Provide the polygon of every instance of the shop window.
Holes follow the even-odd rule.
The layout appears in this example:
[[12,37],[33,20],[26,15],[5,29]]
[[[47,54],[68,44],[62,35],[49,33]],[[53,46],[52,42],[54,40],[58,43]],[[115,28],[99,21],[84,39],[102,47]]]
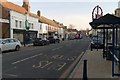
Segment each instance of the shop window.
[[15,20],[15,26],[17,29],[18,25],[18,20]]

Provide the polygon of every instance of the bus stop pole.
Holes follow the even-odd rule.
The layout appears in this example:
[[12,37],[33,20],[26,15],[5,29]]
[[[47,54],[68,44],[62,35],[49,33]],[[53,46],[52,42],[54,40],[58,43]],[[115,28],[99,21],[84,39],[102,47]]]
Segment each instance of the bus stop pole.
[[115,41],[115,28],[114,27],[116,26],[112,25],[113,26],[112,39],[112,54],[113,52],[112,61],[112,76],[114,76],[114,59],[115,47],[115,43],[114,45]]

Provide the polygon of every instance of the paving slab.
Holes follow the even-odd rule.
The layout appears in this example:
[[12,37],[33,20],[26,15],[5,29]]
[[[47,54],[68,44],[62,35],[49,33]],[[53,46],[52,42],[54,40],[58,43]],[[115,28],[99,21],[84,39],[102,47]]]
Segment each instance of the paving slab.
[[[100,79],[104,80],[103,79],[107,80],[105,79],[112,80],[119,80],[119,78],[117,77],[112,77],[112,61],[107,61],[109,60],[103,59],[103,57],[102,50],[92,50],[94,51],[87,50],[83,57],[78,64],[74,70],[69,77],[70,78],[77,78],[82,79],[83,77],[83,68],[84,60],[87,60],[87,77],[90,79],[97,79],[95,78]],[[114,68],[117,68],[117,64],[116,67]]]

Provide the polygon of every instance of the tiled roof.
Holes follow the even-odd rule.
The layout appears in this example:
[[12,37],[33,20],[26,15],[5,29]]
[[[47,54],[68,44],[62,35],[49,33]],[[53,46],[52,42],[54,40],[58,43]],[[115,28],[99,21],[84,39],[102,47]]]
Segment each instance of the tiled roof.
[[45,23],[49,25],[56,26],[54,27],[59,27],[58,24],[57,24],[53,21],[43,16],[40,16],[39,20],[41,21],[39,22]]
[[39,16],[33,13],[27,13],[32,17],[34,17],[39,19]]
[[49,19],[43,16],[40,16],[39,18],[39,16],[35,14],[30,12],[29,14],[25,9],[25,8],[22,7],[13,3],[9,2],[6,0],[0,0],[0,5],[1,5],[5,8],[18,12],[22,14],[26,14],[27,13],[31,16],[37,18],[43,23],[45,23],[52,26],[59,27],[61,27],[59,25],[52,20]]
[[68,32],[78,32],[78,30],[76,29],[67,29]]
[[0,4],[4,7],[8,9],[13,10],[20,13],[25,14],[27,11],[22,7],[13,3],[9,2],[5,0],[0,0]]

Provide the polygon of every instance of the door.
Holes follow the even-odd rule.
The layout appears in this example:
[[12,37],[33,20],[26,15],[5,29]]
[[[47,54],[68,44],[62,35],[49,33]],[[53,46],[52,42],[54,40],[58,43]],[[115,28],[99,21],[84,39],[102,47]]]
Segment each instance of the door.
[[9,40],[3,40],[2,49],[3,51],[10,50],[11,46]]

